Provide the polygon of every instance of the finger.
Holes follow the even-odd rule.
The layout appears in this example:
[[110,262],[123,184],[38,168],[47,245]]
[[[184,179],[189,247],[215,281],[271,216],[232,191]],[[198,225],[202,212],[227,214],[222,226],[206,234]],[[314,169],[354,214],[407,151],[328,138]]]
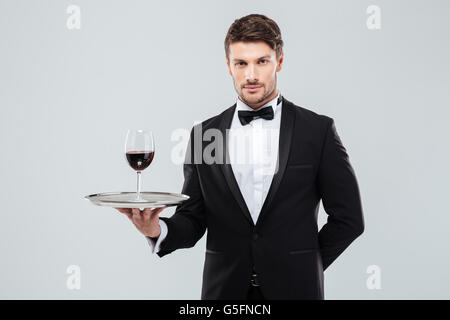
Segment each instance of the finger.
[[144,214],[153,215],[156,211],[156,210],[160,208],[145,208],[143,212]]
[[152,213],[154,214],[158,214],[163,211],[166,207],[161,207],[159,208],[155,208]]
[[142,217],[144,221],[148,221],[149,220],[151,216],[151,212],[150,208],[145,208],[142,213]]
[[142,215],[141,217],[141,212],[139,208],[132,208],[132,217],[133,221],[137,222],[141,221]]
[[138,208],[132,208],[131,210],[133,215],[140,215],[141,213],[140,209]]
[[146,211],[153,215],[153,214],[158,213],[164,209],[164,207],[161,207],[157,208],[147,208],[143,211],[145,212]]
[[145,217],[146,218],[151,216],[152,215],[153,215],[154,210],[151,208],[145,208],[142,213],[143,213],[143,217]]

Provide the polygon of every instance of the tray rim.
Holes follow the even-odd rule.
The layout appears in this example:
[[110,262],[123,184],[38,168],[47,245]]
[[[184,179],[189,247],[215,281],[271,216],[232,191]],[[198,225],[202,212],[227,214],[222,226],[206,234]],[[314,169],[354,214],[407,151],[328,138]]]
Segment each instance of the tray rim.
[[136,191],[114,191],[110,192],[104,192],[91,194],[84,196],[84,199],[88,200],[92,203],[99,206],[105,206],[114,207],[114,204],[117,204],[117,207],[128,204],[132,207],[144,208],[149,205],[154,208],[168,206],[172,206],[177,205],[189,199],[190,196],[180,193],[169,192],[151,191],[143,191],[140,193],[147,193],[169,195],[173,195],[179,197],[181,197],[180,201],[174,201],[144,202],[138,202],[116,201],[113,200],[104,202],[95,200],[95,196],[102,196],[124,194],[136,194]]

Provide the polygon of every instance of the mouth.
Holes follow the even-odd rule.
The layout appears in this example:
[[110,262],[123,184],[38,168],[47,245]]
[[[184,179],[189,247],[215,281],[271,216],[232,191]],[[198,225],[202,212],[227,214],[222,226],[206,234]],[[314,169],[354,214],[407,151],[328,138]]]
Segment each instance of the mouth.
[[249,86],[245,86],[244,88],[247,92],[252,93],[256,92],[263,86],[251,85],[247,85]]

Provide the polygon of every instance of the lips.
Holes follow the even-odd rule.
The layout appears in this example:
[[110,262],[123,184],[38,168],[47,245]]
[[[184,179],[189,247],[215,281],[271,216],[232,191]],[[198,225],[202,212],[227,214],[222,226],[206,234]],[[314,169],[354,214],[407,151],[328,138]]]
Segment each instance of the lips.
[[246,86],[243,88],[250,92],[255,92],[259,90],[262,86]]

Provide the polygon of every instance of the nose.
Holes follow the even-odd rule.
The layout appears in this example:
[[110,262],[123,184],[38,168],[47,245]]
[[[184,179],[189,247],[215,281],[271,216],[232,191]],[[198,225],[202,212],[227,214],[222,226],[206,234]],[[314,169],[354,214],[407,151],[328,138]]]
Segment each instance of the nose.
[[256,69],[254,65],[250,63],[246,69],[245,77],[247,82],[253,83],[258,81],[258,78],[256,73]]

